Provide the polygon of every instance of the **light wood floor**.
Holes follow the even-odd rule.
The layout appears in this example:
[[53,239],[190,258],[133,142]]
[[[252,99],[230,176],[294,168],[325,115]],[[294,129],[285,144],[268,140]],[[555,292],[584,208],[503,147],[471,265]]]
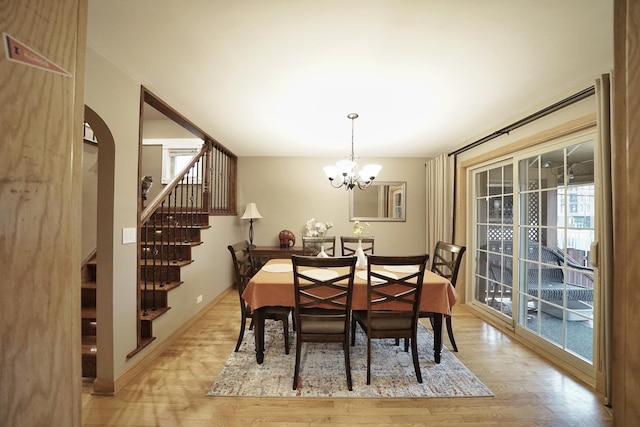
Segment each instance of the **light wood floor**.
[[491,389],[496,397],[474,398],[391,399],[354,399],[264,398],[204,397],[235,345],[239,326],[237,294],[229,293],[186,332],[180,340],[154,362],[149,372],[142,374],[112,397],[91,396],[91,386],[86,384],[83,396],[83,426],[257,426],[282,425],[311,426],[328,424],[350,426],[356,425],[397,426],[441,425],[596,426],[613,425],[611,416],[601,403],[601,397],[506,335],[476,317],[463,306],[456,306],[454,313],[454,328],[459,349],[457,357]]

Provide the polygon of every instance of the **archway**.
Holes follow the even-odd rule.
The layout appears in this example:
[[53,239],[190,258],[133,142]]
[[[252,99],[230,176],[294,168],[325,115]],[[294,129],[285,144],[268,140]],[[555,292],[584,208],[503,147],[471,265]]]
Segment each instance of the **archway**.
[[96,327],[98,356],[97,361],[97,374],[94,383],[94,394],[113,394],[115,390],[113,350],[114,343],[113,336],[113,256],[114,194],[115,142],[112,134],[107,125],[97,113],[85,104],[85,120],[90,126],[94,132],[99,146],[98,154],[97,205],[97,261],[98,267],[97,271],[96,312],[97,323]]

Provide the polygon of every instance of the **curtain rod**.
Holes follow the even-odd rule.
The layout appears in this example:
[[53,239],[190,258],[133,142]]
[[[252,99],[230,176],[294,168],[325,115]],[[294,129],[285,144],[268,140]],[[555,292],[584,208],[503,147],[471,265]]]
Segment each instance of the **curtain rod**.
[[459,149],[448,154],[448,156],[456,156],[461,153],[467,151],[504,134],[509,134],[511,131],[516,129],[556,111],[595,94],[595,86],[591,86],[560,101],[542,109],[524,118],[486,136]]
[[456,214],[455,202],[457,194],[457,175],[456,171],[458,158],[457,155],[491,140],[536,120],[558,110],[595,94],[595,85],[581,91],[562,100],[524,118],[515,122],[510,125],[480,139],[461,148],[453,152],[448,154],[449,157],[453,155],[454,159],[453,190],[453,197],[454,203],[452,215],[452,241],[455,242],[455,232]]

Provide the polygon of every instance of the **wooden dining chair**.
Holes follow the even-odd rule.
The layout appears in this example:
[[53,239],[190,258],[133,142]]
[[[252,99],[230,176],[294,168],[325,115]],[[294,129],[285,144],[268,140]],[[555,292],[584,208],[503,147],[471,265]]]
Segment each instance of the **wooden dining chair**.
[[336,236],[303,236],[303,254],[307,256],[316,255],[321,251],[320,247],[323,246],[326,253],[331,257],[335,256],[335,246]]
[[[342,256],[350,256],[355,254],[358,244],[359,239],[357,237],[349,236],[340,236],[341,244]],[[374,254],[374,236],[361,237],[363,252],[369,255]]]
[[[292,259],[295,295],[295,302],[294,315],[296,327],[296,353],[293,384],[293,389],[297,389],[300,369],[302,343],[341,343],[343,348],[348,390],[352,391],[352,382],[349,351],[349,330],[356,257],[312,257],[292,255]],[[339,273],[331,268],[347,267],[346,271]]]
[[[242,241],[228,246],[233,262],[235,282],[235,286],[238,292],[240,305],[241,317],[240,331],[234,352],[238,352],[243,339],[247,319],[251,319],[250,330],[253,326],[253,316],[251,307],[247,304],[242,295],[249,281],[257,271],[254,259],[251,253],[251,248],[248,241]],[[265,319],[280,321],[283,323],[283,330],[285,349],[285,354],[289,354],[289,316],[291,312],[291,307],[269,307],[265,309]]]
[[380,256],[372,255],[368,256],[367,273],[367,310],[357,311],[352,311],[351,332],[351,345],[355,345],[356,324],[360,325],[367,338],[367,385],[371,380],[371,339],[379,339],[394,338],[398,340],[403,338],[410,341],[414,367],[418,383],[422,383],[422,377],[419,364],[417,345],[417,329],[419,308],[425,269],[429,256],[425,254],[416,256]]
[[[467,247],[439,241],[436,244],[432,258],[431,271],[439,275],[448,279],[455,288],[460,267],[463,255]],[[452,326],[452,320],[451,316],[446,316],[445,320],[448,336],[454,351],[457,352],[458,350],[454,337]],[[430,318],[433,328],[433,319],[434,313],[430,312],[419,312],[419,318]]]

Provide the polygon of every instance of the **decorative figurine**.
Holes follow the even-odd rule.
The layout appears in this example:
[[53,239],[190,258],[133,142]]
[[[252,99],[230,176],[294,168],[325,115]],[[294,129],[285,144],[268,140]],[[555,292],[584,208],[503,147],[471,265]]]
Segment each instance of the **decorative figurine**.
[[293,247],[295,244],[295,235],[289,230],[282,230],[279,234],[280,248],[284,248]]

